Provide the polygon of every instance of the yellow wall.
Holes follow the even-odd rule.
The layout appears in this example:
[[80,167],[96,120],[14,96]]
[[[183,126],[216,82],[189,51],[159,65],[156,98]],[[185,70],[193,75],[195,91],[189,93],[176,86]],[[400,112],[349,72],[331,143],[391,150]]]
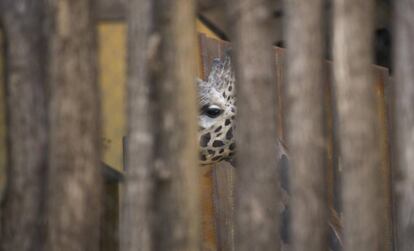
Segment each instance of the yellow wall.
[[[122,152],[122,138],[126,132],[126,119],[124,106],[125,102],[126,61],[126,28],[123,22],[101,22],[98,27],[99,37],[99,62],[100,72],[99,81],[101,85],[102,94],[103,124],[103,142],[104,146],[103,157],[104,162],[118,170],[122,170],[123,155]],[[197,31],[205,34],[211,37],[217,37],[210,30],[197,20]],[[196,60],[201,68],[201,59],[199,56]]]
[[[101,86],[102,100],[102,123],[103,161],[109,165],[119,170],[122,170],[123,156],[122,138],[126,132],[126,119],[124,105],[125,107],[125,91],[126,69],[126,28],[123,22],[102,22],[98,25],[99,47],[99,82]],[[4,86],[1,82],[4,80],[3,65],[4,55],[0,55],[0,193],[5,176],[4,172],[6,163],[6,134],[5,107]],[[215,38],[215,35],[199,21],[197,21],[197,30],[210,36]],[[2,53],[3,44],[2,35],[0,32],[0,53]],[[198,64],[200,65],[200,58],[197,58]]]
[[197,20],[196,22],[196,26],[197,32],[202,33],[208,36],[209,37],[219,39],[217,35],[210,30],[209,28],[204,25],[201,21]]
[[124,24],[119,22],[103,22],[98,25],[99,49],[99,82],[101,86],[102,119],[103,161],[118,170],[122,170],[123,156],[122,137],[126,134],[125,100],[126,63],[126,29]]
[[[101,85],[102,98],[103,120],[103,133],[104,145],[103,158],[104,162],[118,170],[122,170],[123,155],[122,138],[126,133],[125,96],[126,66],[126,29],[124,24],[119,22],[103,22],[98,25],[100,47],[99,45],[99,62],[100,72],[99,81]],[[213,182],[211,168],[204,170],[201,176],[202,202],[203,242],[203,250],[217,250],[217,244],[214,214],[213,195]],[[197,21],[197,31],[211,37],[218,38],[207,28],[201,22]],[[199,72],[201,74],[201,53],[197,53],[197,60]]]

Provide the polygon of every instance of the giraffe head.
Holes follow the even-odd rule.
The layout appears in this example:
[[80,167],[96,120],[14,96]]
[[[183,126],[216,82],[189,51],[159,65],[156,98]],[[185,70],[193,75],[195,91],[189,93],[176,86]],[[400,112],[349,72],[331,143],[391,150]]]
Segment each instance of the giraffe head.
[[229,159],[234,155],[235,147],[233,134],[234,130],[234,121],[236,113],[235,100],[235,87],[234,85],[235,79],[231,64],[230,56],[226,55],[223,60],[218,58],[213,61],[211,70],[209,75],[207,81],[197,80],[198,85],[199,105],[200,110],[199,117],[199,135],[200,157],[201,164],[210,164]]

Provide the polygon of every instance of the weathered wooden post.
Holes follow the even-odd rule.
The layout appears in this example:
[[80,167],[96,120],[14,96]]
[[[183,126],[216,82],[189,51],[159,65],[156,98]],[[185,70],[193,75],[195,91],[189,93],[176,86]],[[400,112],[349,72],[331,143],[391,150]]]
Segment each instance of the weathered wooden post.
[[49,78],[51,99],[50,108],[50,137],[49,160],[50,168],[49,172],[48,223],[47,250],[86,250],[91,251],[98,250],[99,242],[100,210],[102,199],[102,188],[100,158],[100,140],[99,92],[97,82],[96,28],[92,11],[92,0],[53,0],[48,2],[48,16],[50,23],[49,41],[50,45],[48,80]]
[[156,52],[156,40],[150,40],[153,24],[153,1],[149,0],[129,0],[127,7],[128,53],[127,112],[128,132],[126,150],[126,157],[127,161],[124,197],[123,204],[121,209],[120,246],[120,251],[131,251],[136,250],[147,251],[152,250],[152,225],[154,193],[154,181],[153,176],[154,160],[155,138],[155,128],[153,123],[155,122],[154,105],[151,94],[154,88],[151,82],[149,63],[151,54]]
[[340,164],[343,170],[344,242],[345,250],[359,251],[382,250],[385,246],[384,230],[385,224],[384,214],[385,204],[383,197],[381,183],[381,155],[379,110],[377,105],[373,80],[373,70],[371,65],[373,56],[372,40],[373,36],[373,19],[374,1],[370,0],[365,1],[351,0],[336,0],[334,16],[334,63],[335,83],[338,105],[340,154]]
[[0,11],[1,21],[4,25],[7,48],[6,56],[7,86],[7,116],[8,141],[7,186],[2,210],[0,250],[41,250],[43,246],[43,240],[45,232],[44,210],[45,196],[45,176],[47,169],[47,127],[46,66],[45,56],[46,52],[45,35],[43,31],[44,25],[44,1],[17,0],[5,0],[0,2]]
[[127,158],[128,168],[126,180],[126,199],[123,208],[122,233],[127,234],[121,241],[122,250],[185,250],[191,251],[199,249],[200,221],[199,208],[198,157],[196,117],[197,113],[195,83],[196,70],[194,62],[196,57],[195,14],[195,5],[193,0],[183,0],[175,1],[160,0],[156,1],[130,1],[128,21],[129,28],[128,105],[128,147]]
[[397,194],[398,224],[397,229],[399,250],[406,251],[414,249],[414,222],[412,216],[414,209],[414,115],[413,111],[414,105],[414,51],[413,47],[414,33],[414,2],[409,0],[399,0],[395,2],[394,25],[395,29],[394,48],[394,64],[395,68],[394,95],[395,102],[393,111],[395,144],[394,149],[395,158],[398,169],[398,173],[395,185],[395,189]]
[[[0,193],[4,195],[5,193],[6,179],[7,147],[7,143],[6,109],[6,98],[5,93],[6,95],[5,80],[5,43],[4,30],[0,22],[0,76],[2,76],[0,79],[0,86],[1,84],[0,91]],[[1,216],[1,212],[2,208],[0,206],[0,218]],[[0,223],[0,233],[1,231],[1,221]]]
[[155,30],[153,36],[154,44],[152,68],[151,76],[154,82],[154,89],[156,122],[153,129],[157,133],[156,138],[154,168],[157,185],[155,189],[154,212],[157,216],[154,223],[154,240],[153,244],[155,250],[185,250],[190,251],[199,249],[200,245],[199,240],[200,234],[199,181],[197,131],[197,109],[195,86],[196,66],[193,61],[196,57],[195,14],[195,0],[181,0],[175,1],[159,0],[154,3],[155,17]]
[[237,144],[236,194],[235,215],[236,226],[235,233],[235,250],[241,251],[246,250],[279,250],[280,246],[279,235],[279,187],[277,166],[276,106],[275,59],[272,47],[271,34],[272,34],[271,19],[272,12],[271,1],[262,1],[246,0],[238,1],[234,0],[227,3],[227,11],[229,22],[229,27],[233,27],[232,38],[234,51],[237,86],[237,101],[238,111],[236,140]]
[[291,239],[293,250],[326,250],[327,238],[326,231],[327,227],[326,168],[326,155],[327,143],[324,118],[324,90],[323,85],[325,69],[323,69],[324,34],[322,32],[322,19],[323,1],[319,0],[308,1],[294,0],[287,0],[286,4],[287,12],[287,29],[286,27],[288,49],[286,50],[287,62],[287,82],[285,86],[286,120],[286,126],[287,144],[289,148],[290,170],[290,175],[292,183],[292,199],[291,203],[292,219],[292,235]]

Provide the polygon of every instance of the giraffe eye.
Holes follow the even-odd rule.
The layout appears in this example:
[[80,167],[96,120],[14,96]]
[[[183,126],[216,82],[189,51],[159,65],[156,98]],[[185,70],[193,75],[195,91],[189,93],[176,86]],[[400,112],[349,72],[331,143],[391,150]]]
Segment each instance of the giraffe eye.
[[219,116],[223,111],[223,110],[216,106],[211,106],[209,107],[204,110],[204,114],[211,118],[215,118]]

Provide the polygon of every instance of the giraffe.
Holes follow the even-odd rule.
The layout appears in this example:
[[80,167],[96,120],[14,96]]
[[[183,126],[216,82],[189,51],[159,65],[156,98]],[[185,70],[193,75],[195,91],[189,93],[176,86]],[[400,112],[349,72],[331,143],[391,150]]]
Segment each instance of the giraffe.
[[197,84],[199,96],[199,106],[200,110],[199,117],[199,134],[200,156],[200,161],[202,165],[217,163],[223,160],[230,160],[235,152],[235,145],[233,132],[235,127],[234,119],[236,114],[235,97],[235,90],[234,86],[235,78],[231,68],[231,64],[230,57],[226,56],[224,60],[218,58],[213,61],[212,68],[207,81],[198,79]]
[[[198,135],[199,143],[200,165],[206,165],[215,164],[224,161],[228,161],[232,163],[233,157],[236,152],[235,135],[235,122],[237,110],[235,97],[236,83],[234,72],[232,68],[230,55],[227,52],[224,58],[217,58],[213,60],[211,70],[206,81],[197,78],[199,113],[198,119],[199,131]],[[281,232],[282,250],[289,250],[289,227],[290,223],[289,196],[289,184],[288,180],[289,159],[286,147],[280,140],[276,139],[277,149],[275,156],[279,162],[278,169],[280,176],[281,205],[280,209],[282,226],[281,227]],[[337,225],[329,222],[329,246],[332,251],[340,250],[341,245],[340,234]]]

